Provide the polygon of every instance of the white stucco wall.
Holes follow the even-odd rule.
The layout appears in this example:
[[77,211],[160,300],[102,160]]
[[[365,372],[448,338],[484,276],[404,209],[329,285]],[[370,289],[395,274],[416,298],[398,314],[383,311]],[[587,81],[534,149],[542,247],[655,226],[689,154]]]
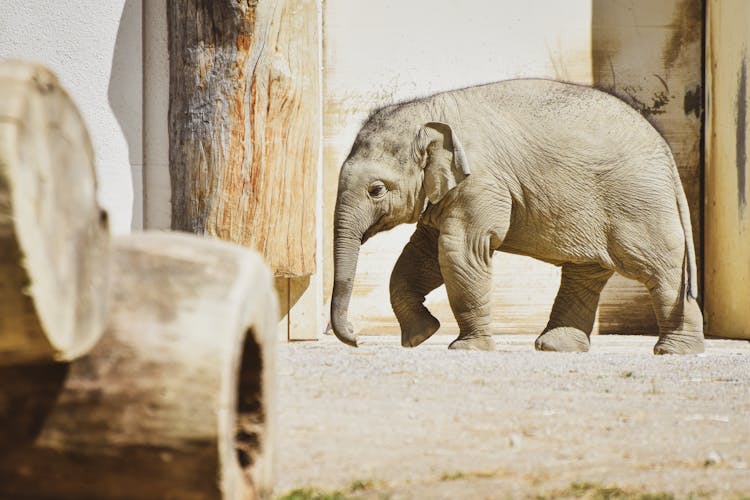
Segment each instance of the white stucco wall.
[[166,0],[149,0],[143,3],[143,61],[144,75],[143,88],[144,110],[144,166],[143,170],[144,180],[144,227],[150,229],[169,229],[171,225],[171,191],[169,171],[169,147],[168,124],[169,94],[169,63],[167,33]]
[[142,151],[142,85],[141,0],[1,0],[0,5],[0,57],[34,61],[44,64],[55,72],[81,111],[93,140],[98,178],[100,203],[109,213],[113,233],[123,233],[142,226],[141,177]]

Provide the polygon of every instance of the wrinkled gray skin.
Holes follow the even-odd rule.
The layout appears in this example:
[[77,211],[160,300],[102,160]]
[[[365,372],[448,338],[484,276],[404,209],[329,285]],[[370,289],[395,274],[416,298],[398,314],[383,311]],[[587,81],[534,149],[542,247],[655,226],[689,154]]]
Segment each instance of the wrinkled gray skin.
[[658,354],[682,354],[703,352],[702,315],[697,303],[696,267],[688,207],[671,152],[662,137],[641,115],[618,99],[591,88],[544,80],[513,80],[443,93],[379,110],[364,124],[341,170],[334,224],[334,284],[330,319],[337,338],[356,347],[356,338],[346,318],[361,243],[373,235],[403,223],[419,223],[394,267],[390,284],[391,303],[402,330],[402,346],[417,346],[437,331],[440,323],[423,305],[426,294],[444,283],[461,333],[449,348],[494,350],[490,329],[491,256],[497,250],[530,256],[562,267],[561,284],[547,326],[536,341],[536,349],[547,351],[587,351],[600,292],[614,270],[647,286],[659,324],[659,339],[653,351]]

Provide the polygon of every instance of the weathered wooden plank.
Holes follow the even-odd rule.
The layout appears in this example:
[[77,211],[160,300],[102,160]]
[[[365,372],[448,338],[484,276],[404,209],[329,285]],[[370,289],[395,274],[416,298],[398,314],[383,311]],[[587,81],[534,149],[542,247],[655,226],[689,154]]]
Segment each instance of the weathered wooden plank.
[[274,348],[276,332],[277,305],[270,272],[259,256],[238,246],[182,234],[146,233],[115,239],[113,270],[113,301],[105,335],[88,355],[72,363],[25,365],[0,369],[0,498],[253,498],[270,493],[272,487],[274,414]]
[[750,210],[746,204],[750,194],[747,176],[749,170],[747,144],[750,137],[748,67],[750,63],[750,3],[742,0],[710,0],[707,4],[706,91],[706,215],[705,238],[705,283],[704,314],[707,334],[750,339],[750,310],[747,305],[750,294]]
[[289,312],[289,332],[288,339],[292,341],[317,340],[319,335],[324,331],[325,326],[323,313],[322,294],[320,279],[321,275],[317,273],[311,277],[297,278],[290,279]]
[[80,114],[54,75],[42,67],[22,62],[0,61],[0,365],[43,360],[70,360],[86,352],[100,337],[105,321],[109,260],[109,235],[106,215],[97,204],[93,153],[90,139]]
[[284,341],[317,340],[319,335],[324,331],[324,319],[320,278],[320,272],[309,277],[291,278],[276,277],[275,282],[276,291],[279,298],[281,319],[279,323],[279,329],[278,338]]
[[170,166],[172,189],[172,228],[210,235],[258,249],[276,274],[289,277],[312,274],[315,269],[315,210],[320,129],[318,23],[317,0],[289,0],[246,2],[195,0],[169,0],[168,5],[170,67]]
[[282,341],[288,341],[290,333],[289,328],[289,314],[290,306],[289,302],[290,292],[290,278],[282,277],[275,277],[274,284],[279,303],[279,315],[280,319],[278,325],[278,339]]

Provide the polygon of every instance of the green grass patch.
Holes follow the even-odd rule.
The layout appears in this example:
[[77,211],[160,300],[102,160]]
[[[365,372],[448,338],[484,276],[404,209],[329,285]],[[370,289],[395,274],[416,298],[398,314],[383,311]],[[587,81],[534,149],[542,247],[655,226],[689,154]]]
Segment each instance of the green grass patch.
[[347,490],[343,491],[339,490],[323,490],[316,487],[305,487],[292,490],[280,496],[276,497],[276,500],[347,500],[353,494],[386,486],[384,482],[370,479],[358,479],[351,482]]
[[[674,500],[675,496],[671,493],[663,492],[646,493],[635,491],[630,491],[614,486],[606,486],[595,483],[583,482],[585,483],[573,483],[565,489],[537,497],[540,500],[563,498],[571,498],[589,500]],[[692,494],[690,498],[702,498],[700,497],[693,497]]]
[[465,473],[460,471],[457,471],[453,472],[446,472],[441,475],[440,480],[443,481],[452,481],[464,479],[467,477]]
[[292,490],[278,497],[277,500],[346,500],[347,496],[342,492],[337,490],[335,491],[324,491],[314,487],[305,487]]

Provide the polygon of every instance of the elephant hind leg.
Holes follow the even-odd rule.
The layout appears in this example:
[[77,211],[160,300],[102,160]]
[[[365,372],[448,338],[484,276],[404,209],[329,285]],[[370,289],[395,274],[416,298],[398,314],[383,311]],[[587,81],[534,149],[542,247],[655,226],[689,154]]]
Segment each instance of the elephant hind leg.
[[549,322],[540,336],[536,339],[535,346],[537,350],[544,351],[569,352],[584,352],[588,351],[590,344],[589,338],[593,325],[601,290],[614,272],[595,263],[579,264],[567,263],[562,266],[561,284],[551,312]]
[[678,268],[671,271],[658,274],[645,282],[650,294],[659,327],[659,339],[654,348],[654,354],[695,354],[704,352],[703,319],[700,309],[695,299],[687,296],[682,277],[682,269]]

